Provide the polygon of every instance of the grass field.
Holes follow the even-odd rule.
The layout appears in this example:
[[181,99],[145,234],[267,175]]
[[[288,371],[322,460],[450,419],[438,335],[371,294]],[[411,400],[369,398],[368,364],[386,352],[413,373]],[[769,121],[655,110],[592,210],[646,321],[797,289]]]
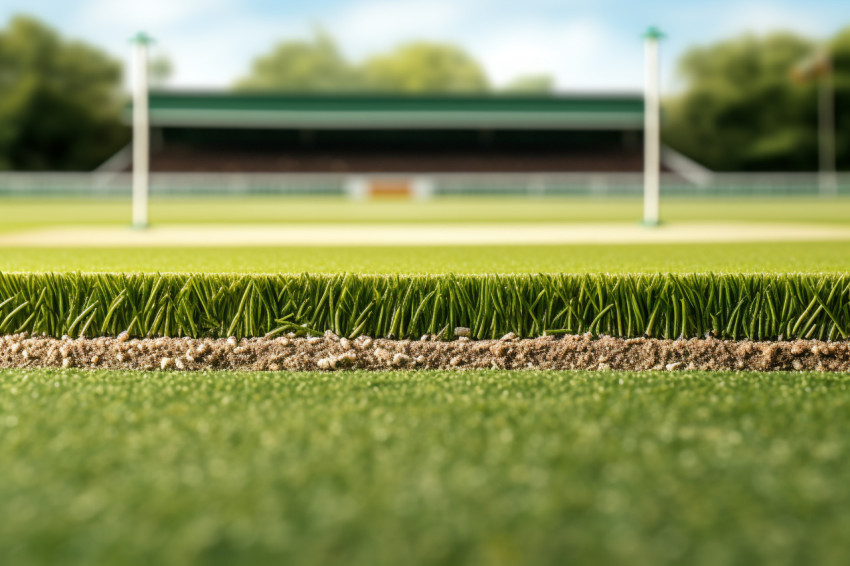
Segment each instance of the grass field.
[[[477,564],[846,564],[850,559],[846,536],[850,525],[850,374],[682,372],[479,372],[204,373],[4,370],[0,372],[0,563],[21,564]],[[613,332],[617,309],[646,317],[662,295],[671,336],[685,328],[701,335],[719,311],[737,338],[812,328],[831,339],[850,328],[846,276],[850,262],[850,241],[502,246],[139,248],[0,247],[0,272],[161,272],[458,274],[613,273],[730,273],[735,282],[709,307],[677,282],[631,299],[614,283],[581,295],[583,327]],[[642,204],[635,199],[444,199],[424,203],[254,198],[152,201],[151,218],[156,225],[283,223],[412,224],[637,222]],[[123,294],[113,279],[90,293],[69,278],[1,278],[0,334],[28,324],[50,333],[78,333],[85,327],[113,335],[138,317],[137,331],[191,329],[182,280],[153,278]],[[666,221],[686,223],[725,221],[850,226],[850,199],[664,199],[662,213]],[[130,205],[116,201],[0,199],[0,234],[63,226],[127,226]],[[264,302],[248,278],[230,277],[222,295],[212,281],[200,322],[222,334],[256,334],[263,324],[282,324],[263,314]],[[294,285],[264,297],[331,327],[354,329],[365,304],[346,310]],[[416,306],[399,290],[384,301],[401,315],[368,314],[377,333],[401,324],[423,332]],[[551,318],[533,296],[514,293],[504,319],[540,331]],[[446,322],[485,326],[472,315],[498,302],[461,302],[469,312],[448,310]],[[799,286],[761,288],[757,282],[791,271]],[[447,308],[423,287],[417,301],[442,314]]]
[[[77,248],[24,247],[6,246],[0,249],[0,270],[166,271],[291,272],[460,273],[709,271],[738,272],[781,271],[846,271],[850,258],[847,241],[656,244],[638,244],[629,241],[609,245],[429,246],[427,240],[423,245],[398,248],[379,246],[333,247],[239,247],[220,250],[186,246],[171,248],[125,248],[103,249],[96,244]],[[307,225],[312,223],[373,224],[398,223],[430,224],[455,223],[578,223],[622,222],[632,226],[641,217],[640,200],[619,198],[550,198],[544,199],[492,198],[488,199],[446,198],[423,202],[385,201],[359,203],[333,198],[319,199],[254,197],[239,199],[153,199],[150,217],[154,225],[229,224],[284,224]],[[665,220],[676,223],[713,222],[781,223],[832,226],[850,225],[850,198],[720,199],[677,199],[664,200],[662,213]],[[75,199],[0,199],[0,234],[62,226],[127,226],[130,204],[124,201]]]
[[[171,248],[103,248],[95,244],[78,248],[22,247],[8,246],[0,248],[0,271],[16,270],[282,272],[466,273],[719,271],[728,272],[791,271],[845,271],[850,262],[849,245],[845,241],[658,244],[636,244],[625,240],[622,244],[493,246],[413,246],[398,248],[379,246],[333,247],[245,247],[214,249],[187,246]],[[461,220],[473,223],[577,223],[622,222],[632,226],[641,215],[639,199],[552,198],[543,200],[507,198],[485,199],[438,199],[421,203],[392,201],[359,203],[336,199],[279,199],[257,197],[244,199],[154,199],[150,218],[155,225],[230,223],[236,225],[254,223],[307,225],[311,223],[376,224],[407,222],[418,224],[456,223]],[[665,199],[662,212],[665,220],[678,223],[724,221],[850,226],[850,199],[787,198],[783,199],[678,199]],[[0,234],[58,226],[127,226],[130,204],[120,201],[17,199],[0,199]]]
[[186,271],[263,273],[321,272],[326,273],[440,273],[637,272],[645,273],[656,272],[845,272],[850,266],[850,242],[783,242],[724,244],[657,244],[500,246],[325,247],[199,248],[0,248],[0,271],[138,271],[153,272]]
[[[150,220],[154,224],[219,223],[375,223],[398,222],[434,223],[453,222],[621,222],[636,223],[642,216],[642,201],[635,198],[444,198],[421,202],[409,201],[380,201],[354,202],[337,198],[303,198],[234,197],[230,198],[160,198],[151,201]],[[662,206],[663,219],[671,222],[724,221],[850,224],[850,197],[829,199],[805,197],[783,198],[680,198],[664,198]],[[10,231],[50,225],[127,225],[130,220],[130,200],[104,199],[20,199],[0,198],[0,231]]]
[[350,564],[624,564],[846,564],[850,556],[845,536],[850,526],[850,375],[724,373],[435,372],[314,374],[156,373],[27,370],[3,372],[0,390],[0,543],[6,564]]

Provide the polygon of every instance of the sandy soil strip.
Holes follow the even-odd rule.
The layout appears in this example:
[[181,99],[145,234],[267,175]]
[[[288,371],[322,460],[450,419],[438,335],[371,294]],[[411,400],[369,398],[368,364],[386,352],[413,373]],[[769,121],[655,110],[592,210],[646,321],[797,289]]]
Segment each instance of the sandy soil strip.
[[420,341],[374,339],[366,337],[350,340],[327,334],[323,337],[303,338],[200,339],[178,338],[129,339],[125,336],[83,339],[32,337],[21,334],[0,337],[0,368],[32,368],[37,367],[188,370],[224,369],[241,370],[321,370],[364,369],[377,370],[415,368],[422,369],[471,369],[476,368],[523,369],[664,370],[793,370],[850,371],[850,341],[826,342],[807,340],[775,342],[726,341],[711,339],[670,340],[579,336],[547,337],[520,340],[508,335],[499,340],[468,340],[438,341],[426,336]]
[[189,246],[212,247],[239,246],[348,246],[381,245],[395,246],[426,245],[590,244],[793,241],[850,240],[850,227],[838,226],[724,223],[668,224],[652,229],[635,224],[608,223],[604,224],[407,224],[350,225],[334,224],[290,225],[169,225],[140,230],[121,227],[61,227],[33,230],[0,235],[0,246],[43,247],[69,247],[92,246],[117,247],[166,247]]

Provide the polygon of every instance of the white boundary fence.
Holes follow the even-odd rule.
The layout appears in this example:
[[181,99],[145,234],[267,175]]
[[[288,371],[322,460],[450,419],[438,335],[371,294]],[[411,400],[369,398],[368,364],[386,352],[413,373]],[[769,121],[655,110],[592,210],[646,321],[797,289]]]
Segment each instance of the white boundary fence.
[[[151,197],[232,196],[264,195],[295,196],[349,196],[355,198],[363,193],[362,185],[373,180],[408,180],[414,188],[417,199],[432,196],[513,196],[544,197],[571,196],[596,197],[627,196],[641,197],[643,192],[643,174],[639,173],[458,173],[424,174],[387,173],[365,174],[279,173],[152,173],[150,177]],[[760,196],[769,197],[792,196],[817,196],[819,192],[818,173],[714,173],[697,184],[676,174],[666,173],[661,175],[661,194],[667,196]],[[0,172],[0,197],[130,197],[132,184],[131,173],[48,173]],[[850,173],[838,174],[838,194],[850,196]]]

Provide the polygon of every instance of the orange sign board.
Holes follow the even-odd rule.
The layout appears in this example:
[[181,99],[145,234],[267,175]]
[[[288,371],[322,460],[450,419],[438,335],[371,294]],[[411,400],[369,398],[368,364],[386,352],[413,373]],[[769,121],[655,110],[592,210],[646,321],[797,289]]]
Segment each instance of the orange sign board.
[[369,181],[368,195],[372,198],[410,198],[413,193],[411,182],[406,179],[374,179]]

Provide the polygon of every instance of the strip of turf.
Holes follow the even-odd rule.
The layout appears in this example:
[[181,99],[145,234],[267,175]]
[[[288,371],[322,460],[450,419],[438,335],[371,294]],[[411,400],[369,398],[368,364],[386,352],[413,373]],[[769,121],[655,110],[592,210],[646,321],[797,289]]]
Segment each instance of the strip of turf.
[[[150,204],[150,219],[153,224],[222,223],[354,223],[529,222],[635,222],[642,217],[642,201],[640,197],[548,197],[544,198],[483,196],[437,198],[425,201],[411,200],[381,200],[356,202],[345,198],[327,197],[312,198],[234,195],[227,197],[152,197]],[[850,220],[850,197],[826,198],[815,196],[770,197],[723,196],[701,197],[677,197],[664,195],[662,199],[662,216],[668,222],[723,221],[847,224]],[[131,221],[131,205],[129,196],[121,198],[4,198],[0,186],[0,232],[60,225],[126,225]]]
[[847,564],[850,560],[850,467],[850,375],[809,373],[701,373],[658,374],[555,372],[426,372],[317,374],[30,371],[0,371],[0,548],[5,564],[87,564],[345,564],[349,566],[395,564],[654,564]]
[[255,273],[283,272],[364,273],[485,273],[594,272],[641,273],[670,272],[683,273],[708,271],[733,273],[786,272],[845,272],[848,268],[848,241],[824,241],[820,242],[773,242],[686,244],[553,245],[481,246],[262,247],[208,248],[187,247],[171,248],[0,248],[0,271],[101,271],[136,272],[197,271]]
[[850,274],[650,274],[422,275],[316,275],[0,273],[0,333],[30,332],[55,336],[116,335],[126,330],[131,336],[272,336],[285,333],[320,334],[327,330],[349,338],[364,334],[376,337],[417,338],[424,334],[452,337],[456,327],[468,327],[473,338],[497,338],[511,331],[520,337],[589,333],[623,337],[645,336],[667,338],[712,336],[734,339],[812,338],[822,340],[846,339],[850,333]]

